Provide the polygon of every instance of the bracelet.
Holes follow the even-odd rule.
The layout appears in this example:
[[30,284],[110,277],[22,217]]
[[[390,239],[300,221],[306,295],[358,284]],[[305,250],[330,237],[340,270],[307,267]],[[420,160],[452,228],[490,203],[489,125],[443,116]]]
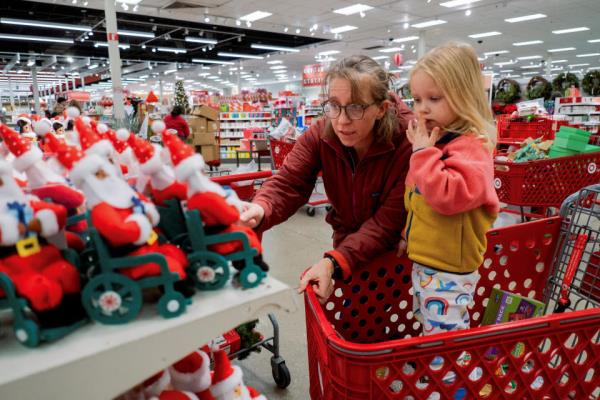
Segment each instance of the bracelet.
[[337,261],[332,255],[327,254],[323,257],[329,259],[332,263],[334,268],[332,276],[333,279],[337,279],[339,280],[343,279],[343,272],[341,267]]

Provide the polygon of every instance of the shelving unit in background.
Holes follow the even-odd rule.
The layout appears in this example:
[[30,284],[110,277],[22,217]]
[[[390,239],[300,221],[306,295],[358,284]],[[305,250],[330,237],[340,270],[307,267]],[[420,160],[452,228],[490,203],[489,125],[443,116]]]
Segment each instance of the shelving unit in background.
[[263,128],[267,129],[271,127],[272,115],[271,111],[255,112],[231,111],[233,112],[220,112],[220,129],[221,147],[220,151],[222,160],[236,160],[236,151],[240,146],[240,139],[244,138],[244,129],[253,128]]
[[580,129],[588,131],[594,134],[600,134],[600,97],[575,97],[556,98],[554,113],[556,115],[564,115],[569,122],[569,125],[576,126]]

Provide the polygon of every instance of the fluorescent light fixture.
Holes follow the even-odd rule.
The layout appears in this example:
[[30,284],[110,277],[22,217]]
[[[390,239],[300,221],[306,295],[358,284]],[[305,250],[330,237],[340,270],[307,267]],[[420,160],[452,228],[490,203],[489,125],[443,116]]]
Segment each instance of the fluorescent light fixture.
[[172,73],[177,72],[177,69],[172,69],[164,71],[164,74],[167,75]]
[[576,48],[574,47],[568,47],[564,48],[550,49],[547,51],[551,53],[562,52],[576,50]]
[[495,36],[500,35],[503,33],[496,31],[492,31],[488,32],[480,33],[469,35],[470,38],[481,38]]
[[379,52],[384,53],[388,53],[400,51],[404,50],[399,47],[390,47],[392,48],[387,48],[379,50]]
[[90,70],[100,67],[99,66],[98,64],[93,64],[89,66],[88,65],[87,69]]
[[351,6],[346,7],[335,10],[332,11],[335,13],[345,15],[347,16],[363,12],[368,11],[373,9],[373,7],[358,3],[360,4],[355,4]]
[[417,36],[408,36],[410,37],[398,38],[393,40],[393,42],[398,43],[408,42],[417,40],[420,38]]
[[257,44],[251,44],[251,48],[256,49],[270,50],[277,51],[293,52],[295,53],[300,52],[300,50],[294,48],[282,46],[269,45]]
[[191,60],[193,61],[192,62],[198,63],[209,64],[230,65],[235,65],[235,63],[234,62],[218,60],[210,59],[199,59],[195,58]]
[[326,51],[320,52],[319,51],[318,56],[326,56],[335,54],[339,54],[341,52],[337,50],[328,50],[330,51]]
[[485,52],[484,55],[485,57],[499,54],[506,54],[510,52],[507,50],[500,50],[499,51]]
[[579,58],[588,57],[593,57],[600,56],[600,53],[587,53],[585,54],[579,54],[575,56]]
[[532,14],[519,17],[517,17],[505,19],[505,21],[510,23],[514,23],[532,20],[544,18],[548,17],[546,16],[548,15],[537,13],[539,14]]
[[157,47],[156,49],[159,51],[164,52],[168,52],[176,54],[186,54],[188,50],[184,49],[177,48],[163,47]]
[[560,59],[562,60],[552,60],[551,62],[552,64],[557,63],[565,63],[569,61],[565,59]]
[[523,75],[534,75],[539,74],[539,72],[531,71],[529,72],[523,72]]
[[265,57],[261,56],[253,55],[238,53],[218,52],[218,56],[230,57],[235,58],[239,58],[258,59],[262,59]]
[[241,17],[240,20],[252,22],[268,17],[272,15],[272,13],[261,11],[256,11],[254,12]]
[[383,56],[370,57],[374,60],[378,60],[387,59],[389,58],[389,56],[385,56],[381,55]]
[[507,73],[514,72],[514,70],[510,69],[508,70],[502,70],[499,72],[503,73]]
[[458,7],[464,5],[468,5],[482,0],[452,0],[450,1],[445,2],[438,4],[441,6],[449,8]]
[[5,34],[0,34],[0,39],[14,40],[31,41],[45,42],[58,43],[72,44],[75,42],[71,39],[65,39],[49,37],[35,36],[23,35]]
[[447,21],[443,20],[432,20],[423,22],[419,23],[410,25],[415,28],[424,28],[439,25],[447,23]]
[[199,74],[198,75],[198,76],[203,77],[209,76],[211,74],[209,73],[201,73]]
[[575,64],[569,65],[569,68],[578,67],[587,66],[591,65],[588,63],[578,63],[580,64]]
[[507,62],[501,62],[495,63],[493,64],[501,67],[505,65],[512,65],[517,63],[513,61],[509,61]]
[[588,40],[589,43],[600,43],[600,39],[591,39],[593,40]]
[[571,28],[567,29],[557,30],[552,31],[553,34],[562,34],[578,32],[591,30],[587,27],[577,27],[575,28]]
[[563,70],[563,67],[551,67],[551,70]]
[[521,60],[527,60],[540,59],[544,57],[538,55],[534,55],[532,56],[519,57],[516,59]]
[[185,39],[186,42],[198,43],[205,44],[216,44],[218,41],[214,39],[205,38],[195,37],[186,36]]
[[279,65],[275,66],[271,66],[270,69],[273,70],[278,70],[287,69],[287,67],[282,65]]
[[5,24],[25,26],[33,27],[41,27],[53,29],[68,30],[82,31],[87,32],[92,30],[91,26],[78,25],[74,25],[68,24],[47,22],[43,21],[27,20],[8,18],[0,18],[0,23]]
[[143,0],[115,0],[116,2],[124,4],[136,5],[140,3]]
[[538,64],[534,65],[526,65],[520,67],[523,69],[531,69],[540,68],[541,66],[541,64]]
[[139,37],[146,38],[154,38],[155,34],[152,32],[145,32],[126,30],[119,30],[116,32],[120,35],[125,36]]
[[348,25],[344,25],[334,28],[333,28],[329,31],[334,34],[337,34],[353,30],[358,29],[356,26]]
[[267,61],[267,64],[280,64],[283,62],[280,60],[274,60],[270,61]]
[[513,46],[523,46],[539,44],[545,43],[543,41],[539,40],[535,40],[531,41],[519,42],[513,43]]
[[[94,47],[108,47],[108,43],[104,42],[96,42],[95,44],[94,42]],[[129,49],[130,47],[130,45],[123,44],[119,44],[118,47],[122,49]]]

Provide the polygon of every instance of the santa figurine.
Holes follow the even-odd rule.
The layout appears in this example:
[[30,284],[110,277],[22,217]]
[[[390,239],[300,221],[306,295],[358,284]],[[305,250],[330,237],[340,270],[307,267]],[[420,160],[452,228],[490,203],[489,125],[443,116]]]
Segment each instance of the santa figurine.
[[[176,290],[188,297],[193,294],[193,288],[183,281],[186,276],[187,257],[178,247],[168,244],[159,244],[154,228],[159,223],[159,215],[154,204],[133,189],[117,175],[115,169],[109,161],[93,153],[85,155],[77,148],[58,142],[58,159],[69,171],[70,180],[86,195],[86,205],[90,211],[92,224],[106,241],[113,254],[123,256],[127,255],[132,256],[154,253],[164,254],[170,271],[178,274],[180,280],[174,284]],[[159,265],[151,263],[138,266],[121,269],[119,272],[133,280],[161,274]]]
[[217,350],[213,352],[214,360],[214,372],[212,380],[212,384],[210,391],[216,400],[266,400],[266,398],[254,389],[245,385],[243,381],[243,374],[241,370],[238,366],[232,366],[226,352],[222,350]]
[[81,286],[79,272],[74,266],[65,260],[59,250],[46,242],[45,238],[55,235],[64,227],[66,220],[66,209],[61,205],[43,202],[33,196],[25,195],[12,176],[12,167],[5,160],[0,160],[0,255],[0,272],[5,273],[11,280],[18,294],[27,300],[39,323],[42,328],[68,326],[85,318],[85,312],[81,304],[80,293]]
[[[228,194],[222,187],[208,178],[202,171],[205,165],[202,156],[194,152],[193,148],[181,141],[177,136],[163,132],[163,142],[168,146],[176,177],[180,181],[186,183],[188,188],[187,199],[187,209],[200,211],[206,232],[210,234],[233,232],[243,232],[248,238],[250,246],[258,251],[258,255],[254,257],[254,263],[264,271],[268,271],[269,268],[262,256],[262,246],[255,232],[250,228],[235,224],[239,221],[239,211],[236,206],[227,202]],[[210,249],[222,254],[227,254],[243,250],[243,245],[239,240],[211,245]],[[244,260],[237,260],[232,263],[239,271],[245,267]]]
[[210,358],[206,353],[200,350],[198,350],[189,354],[169,367],[169,371],[171,378],[171,383],[174,389],[195,393],[199,400],[215,400],[210,390],[212,379],[211,381]]

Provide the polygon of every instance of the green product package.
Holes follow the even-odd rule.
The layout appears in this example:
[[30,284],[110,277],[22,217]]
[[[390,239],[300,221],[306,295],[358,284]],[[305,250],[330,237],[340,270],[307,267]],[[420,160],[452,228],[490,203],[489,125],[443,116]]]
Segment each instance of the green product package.
[[500,323],[525,319],[543,315],[544,305],[542,302],[499,289],[493,288],[485,311],[481,325],[490,325]]

